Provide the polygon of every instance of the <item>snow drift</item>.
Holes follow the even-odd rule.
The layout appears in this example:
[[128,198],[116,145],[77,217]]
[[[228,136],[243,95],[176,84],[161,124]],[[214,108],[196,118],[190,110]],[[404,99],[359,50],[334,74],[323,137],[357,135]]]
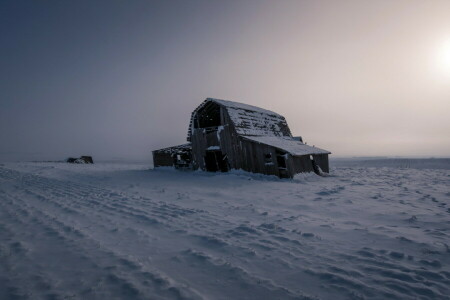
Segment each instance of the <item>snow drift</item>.
[[144,164],[117,164],[73,165],[53,163],[6,163],[0,166],[0,299],[340,299],[450,299],[450,209],[449,170],[380,166],[368,167],[363,164],[339,162],[328,177],[320,177],[313,174],[299,175],[293,180],[282,180],[274,177],[238,172],[215,174],[199,172],[179,172],[167,169],[151,170]]

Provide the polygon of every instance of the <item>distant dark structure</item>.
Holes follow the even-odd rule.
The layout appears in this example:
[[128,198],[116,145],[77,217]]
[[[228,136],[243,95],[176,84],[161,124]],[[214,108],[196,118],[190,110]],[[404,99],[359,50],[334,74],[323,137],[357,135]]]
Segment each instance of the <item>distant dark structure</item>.
[[188,168],[188,169],[192,167],[191,160],[192,162],[192,148],[190,143],[184,144],[177,146],[165,148],[158,150],[153,151],[153,156],[154,166],[156,167],[169,166],[173,166],[180,169],[184,169]]
[[67,164],[68,163],[85,164],[93,164],[93,158],[90,156],[82,156],[79,158],[74,158],[70,157],[66,159]]
[[315,172],[320,174],[329,172],[328,156],[331,152],[304,144],[301,137],[293,137],[284,117],[274,112],[253,106],[225,100],[208,98],[192,112],[187,139],[190,144],[185,144],[153,151],[154,167],[167,166],[174,166],[178,168],[189,168],[215,172],[219,171],[226,172],[232,169],[241,169],[251,172],[278,176],[282,178],[292,178],[295,174],[303,172]]

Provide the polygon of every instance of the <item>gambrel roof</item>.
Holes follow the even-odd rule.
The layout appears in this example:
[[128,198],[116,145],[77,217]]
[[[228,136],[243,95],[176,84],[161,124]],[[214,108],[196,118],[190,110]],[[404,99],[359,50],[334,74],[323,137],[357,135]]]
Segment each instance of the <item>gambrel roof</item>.
[[188,142],[190,139],[194,124],[194,120],[197,113],[204,108],[213,103],[217,104],[225,108],[239,136],[245,139],[277,148],[294,156],[314,154],[330,154],[331,152],[316,147],[312,147],[303,143],[298,140],[293,138],[285,118],[274,112],[254,106],[231,101],[212,98],[208,98],[192,112],[188,133]]
[[212,98],[207,98],[204,102],[195,109],[192,113],[188,132],[188,142],[190,139],[195,115],[210,102],[218,104],[226,109],[231,120],[232,121],[237,132],[241,136],[287,136],[292,137],[290,130],[284,117],[274,112],[250,105],[231,101]]

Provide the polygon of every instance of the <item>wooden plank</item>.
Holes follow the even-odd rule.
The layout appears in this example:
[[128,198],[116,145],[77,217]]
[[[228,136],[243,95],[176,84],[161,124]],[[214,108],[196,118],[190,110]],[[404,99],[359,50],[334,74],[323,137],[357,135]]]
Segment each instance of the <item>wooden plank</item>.
[[319,167],[320,167],[323,172],[329,173],[329,167],[328,154],[322,154],[320,155],[313,155],[314,160]]

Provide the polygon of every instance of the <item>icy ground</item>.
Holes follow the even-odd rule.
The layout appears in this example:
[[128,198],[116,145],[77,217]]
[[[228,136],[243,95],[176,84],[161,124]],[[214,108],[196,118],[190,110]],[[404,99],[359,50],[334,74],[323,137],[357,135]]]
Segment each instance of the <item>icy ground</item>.
[[334,164],[330,177],[320,177],[313,174],[301,175],[291,181],[239,172],[221,174],[182,172],[166,169],[152,170],[145,164],[100,163],[93,165],[72,165],[61,163],[0,163],[0,299],[450,299],[450,160],[444,160],[437,165],[443,168],[428,169],[421,163],[396,164],[391,161],[383,160],[368,167],[367,162],[339,161]]

